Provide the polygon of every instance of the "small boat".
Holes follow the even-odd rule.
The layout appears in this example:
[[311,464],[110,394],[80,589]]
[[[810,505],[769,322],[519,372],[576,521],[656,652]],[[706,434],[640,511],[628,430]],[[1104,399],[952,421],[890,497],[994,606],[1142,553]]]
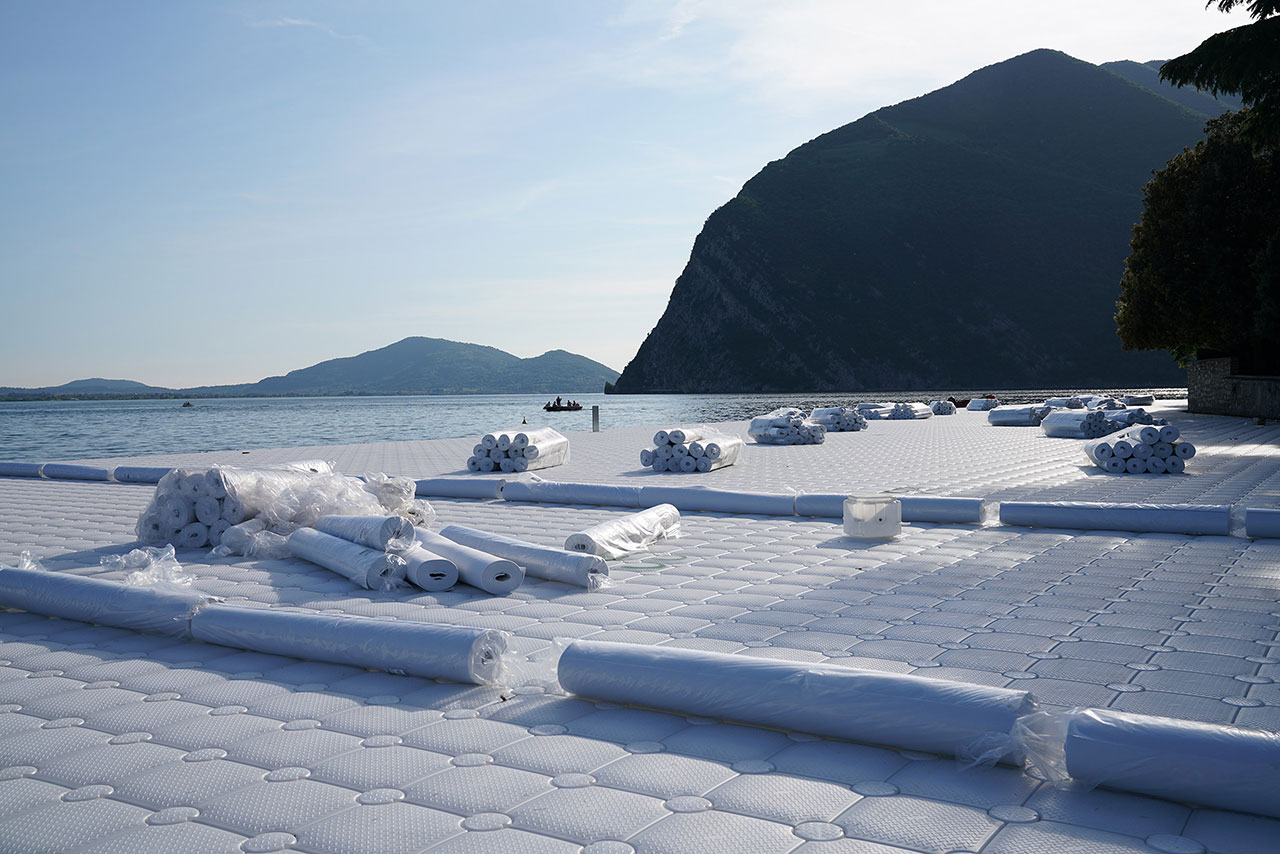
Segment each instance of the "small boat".
[[194,407],[194,404],[189,401],[185,402],[180,406],[183,408]]
[[544,410],[548,412],[578,411],[583,409],[583,405],[579,403],[575,403],[571,405],[567,404],[560,404],[560,405],[549,403],[544,405]]

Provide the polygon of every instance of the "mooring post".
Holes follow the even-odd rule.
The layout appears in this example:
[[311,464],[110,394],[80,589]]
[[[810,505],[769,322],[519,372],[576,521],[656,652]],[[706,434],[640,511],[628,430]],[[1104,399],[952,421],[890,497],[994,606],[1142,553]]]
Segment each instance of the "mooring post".
[[593,432],[599,432],[600,430],[599,405],[592,405],[592,428]]

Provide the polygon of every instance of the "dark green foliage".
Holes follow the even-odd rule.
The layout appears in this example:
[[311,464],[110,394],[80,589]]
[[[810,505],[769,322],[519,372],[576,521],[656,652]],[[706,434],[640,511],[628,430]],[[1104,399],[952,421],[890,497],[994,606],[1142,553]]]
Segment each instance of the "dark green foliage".
[[1123,353],[1111,320],[1130,231],[1140,211],[1142,186],[1151,173],[1199,133],[1206,117],[1102,69],[1053,51],[1037,51],[979,71],[950,87],[875,113],[817,138],[764,168],[706,222],[664,314],[618,382],[617,391],[770,391],[1182,384],[1186,378],[1167,354]]
[[1280,250],[1280,167],[1275,149],[1258,150],[1245,133],[1247,110],[1208,122],[1206,139],[1171,160],[1145,187],[1145,208],[1134,232],[1116,316],[1118,331],[1126,349],[1169,349],[1183,361],[1204,352],[1227,353],[1241,357],[1244,370],[1259,373],[1280,373]]

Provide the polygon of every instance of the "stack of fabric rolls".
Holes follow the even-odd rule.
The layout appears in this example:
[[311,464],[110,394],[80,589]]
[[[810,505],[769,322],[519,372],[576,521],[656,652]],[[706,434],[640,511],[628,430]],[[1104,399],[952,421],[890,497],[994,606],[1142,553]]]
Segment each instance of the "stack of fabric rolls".
[[733,464],[738,460],[745,445],[740,438],[717,432],[705,427],[683,427],[658,431],[653,438],[654,448],[640,451],[641,464],[658,472],[707,473]]
[[988,412],[988,422],[994,426],[1040,426],[1044,418],[1054,409],[1050,405],[1032,405],[1030,406],[1004,406],[993,409]]
[[887,420],[917,420],[931,418],[934,413],[931,407],[922,403],[895,403],[887,415]]
[[839,406],[814,409],[809,416],[810,420],[823,426],[827,432],[856,432],[865,429],[868,423],[866,417],[855,409]]
[[1063,409],[1053,411],[1044,416],[1040,424],[1042,430],[1046,436],[1054,438],[1096,439],[1115,431],[1104,410],[1087,410]]
[[1175,425],[1167,424],[1134,427],[1118,434],[1096,439],[1085,444],[1085,453],[1090,462],[1110,473],[1150,474],[1183,473],[1187,460],[1195,456],[1197,448],[1189,441],[1180,441],[1180,432]]
[[954,415],[956,412],[956,407],[954,403],[949,400],[935,400],[930,403],[930,407],[935,415]]
[[553,428],[525,429],[485,434],[474,447],[472,455],[467,461],[468,471],[480,473],[518,473],[561,465],[569,461],[570,453],[569,440]]
[[895,405],[891,403],[884,402],[880,403],[859,403],[856,407],[857,411],[861,414],[868,420],[881,420],[886,419]]
[[997,407],[1000,405],[1000,401],[993,397],[982,397],[971,399],[965,408],[969,411],[988,411]]
[[802,410],[783,407],[752,419],[748,427],[748,435],[756,442],[762,444],[782,445],[821,444],[825,441],[826,428],[821,424],[806,417]]

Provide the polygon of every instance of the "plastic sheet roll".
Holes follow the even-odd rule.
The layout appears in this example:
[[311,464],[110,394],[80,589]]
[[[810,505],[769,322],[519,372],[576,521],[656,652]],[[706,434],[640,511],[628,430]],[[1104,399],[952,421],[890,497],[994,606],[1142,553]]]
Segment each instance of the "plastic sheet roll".
[[1084,445],[1084,452],[1089,461],[1104,467],[1107,460],[1114,458],[1114,450],[1112,441],[1108,439],[1103,438],[1089,441]]
[[408,581],[420,588],[429,592],[436,592],[450,589],[457,583],[459,576],[458,569],[454,563],[427,550],[416,542],[400,554],[406,562],[405,574]]
[[1006,737],[1018,716],[1035,708],[1028,692],[823,664],[800,663],[668,647],[580,640],[567,644],[558,662],[558,681],[565,690],[584,697],[824,735],[849,740],[949,755],[957,754],[975,740],[996,733]]
[[1128,431],[1124,434],[1129,438],[1136,439],[1140,442],[1147,445],[1152,445],[1161,439],[1159,428],[1153,426],[1141,426]]
[[1028,763],[1058,787],[1089,788],[1097,786],[1229,810],[1280,817],[1280,733],[1093,708],[1030,714],[1015,725],[1014,738],[1027,753]]
[[178,584],[128,585],[117,582],[55,572],[4,567],[0,571],[0,605],[37,614],[177,637],[190,637],[189,620],[194,612],[215,598]]
[[1159,426],[1160,440],[1164,442],[1172,444],[1180,438],[1181,434],[1179,428],[1171,424],[1168,424]]
[[1152,456],[1146,460],[1146,469],[1148,473],[1155,474],[1162,474],[1168,471],[1165,461],[1156,456]]
[[463,582],[493,595],[506,595],[520,586],[524,579],[524,570],[511,560],[500,558],[459,543],[423,528],[415,528],[416,539],[427,550],[454,563]]
[[1128,504],[1070,502],[1001,502],[1000,507],[1000,520],[1003,524],[1032,527],[1042,527],[1215,535],[1228,535],[1230,507],[1205,505]]
[[195,520],[193,503],[179,496],[171,496],[160,501],[159,509],[162,522],[167,528],[179,529]]
[[502,494],[503,500],[563,504],[576,504],[597,506],[640,507],[640,486],[614,486],[610,485],[562,482],[543,480],[519,480],[506,483]]
[[783,516],[795,516],[795,496],[789,493],[785,494],[723,490],[703,487],[647,487],[642,488],[640,498],[643,505],[652,507],[661,504],[671,504],[681,511],[694,512],[710,512]]
[[1185,461],[1175,455],[1168,458],[1165,462],[1168,472],[1172,474],[1182,474],[1185,470]]
[[111,474],[109,470],[104,467],[62,463],[48,463],[43,466],[42,475],[46,478],[97,481],[106,481],[110,479]]
[[205,608],[192,620],[192,635],[197,639],[216,644],[267,653],[382,670],[399,674],[480,684],[495,682],[500,672],[501,655],[506,649],[506,633],[488,629],[417,622],[380,620],[364,617],[218,605]]
[[383,589],[394,586],[405,574],[405,561],[401,557],[372,549],[310,528],[300,528],[288,536],[288,548],[290,553],[337,573],[366,589]]
[[28,477],[37,478],[41,476],[41,471],[45,464],[41,463],[13,462],[0,462],[0,476],[13,477]]
[[482,531],[459,525],[450,525],[440,530],[440,536],[459,544],[518,564],[528,575],[597,590],[608,576],[609,570],[604,559],[593,554],[586,554],[533,544],[498,534]]
[[246,520],[247,514],[242,503],[233,497],[229,496],[222,501],[222,514],[224,519],[232,526],[240,524]]
[[1039,426],[1050,408],[1043,406],[1007,406],[993,409],[988,412],[988,422],[994,426]]
[[1245,517],[1246,535],[1252,538],[1280,538],[1280,510],[1252,508],[1247,508]]
[[1101,465],[1108,473],[1115,474],[1119,474],[1126,473],[1127,469],[1125,460],[1113,456],[1104,460]]
[[1175,455],[1179,458],[1185,461],[1194,457],[1196,453],[1196,447],[1190,442],[1181,441],[1173,446]]
[[[527,462],[526,470],[533,470],[565,464],[570,461],[570,444],[568,438],[549,428],[543,428],[546,432],[553,435],[546,437],[540,435],[536,437],[530,435],[530,444],[523,448],[523,457]],[[533,431],[540,434],[544,431]]]
[[1000,406],[1000,400],[993,398],[972,398],[965,408],[969,411],[988,411]]
[[[956,523],[965,524],[983,522],[982,499],[957,497],[895,496],[901,503],[902,521],[907,522]],[[848,495],[828,493],[801,493],[795,497],[795,516],[835,518],[843,518],[843,504]]]
[[679,536],[679,511],[674,505],[661,504],[643,511],[601,523],[569,536],[565,542],[565,550],[600,556],[605,559],[617,559],[642,550],[659,541]]
[[406,518],[399,516],[351,516],[329,515],[320,517],[315,524],[316,530],[378,551],[399,550],[411,544],[414,538],[413,524]]
[[488,500],[502,498],[503,480],[479,480],[467,478],[446,478],[430,478],[416,481],[416,494],[420,496]]
[[194,504],[194,516],[197,521],[205,525],[211,525],[222,517],[222,507],[217,498],[206,495],[197,498]]
[[209,542],[209,527],[197,521],[193,521],[180,529],[171,542],[178,548],[195,549],[205,547]]

